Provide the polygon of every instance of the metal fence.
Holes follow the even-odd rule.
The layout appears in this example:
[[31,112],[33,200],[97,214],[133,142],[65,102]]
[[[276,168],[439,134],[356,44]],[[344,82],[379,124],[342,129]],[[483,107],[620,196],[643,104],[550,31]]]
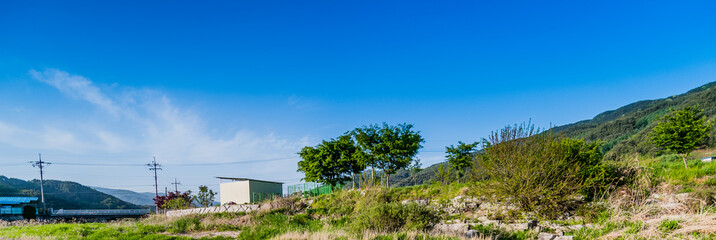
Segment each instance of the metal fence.
[[259,203],[264,201],[265,200],[272,200],[276,198],[281,197],[281,195],[273,193],[253,192],[251,194],[250,202],[253,203]]
[[151,213],[151,209],[117,209],[95,210],[67,210],[61,209],[53,212],[52,215],[55,216],[115,216],[119,215],[124,216],[136,215],[138,216],[145,215]]
[[304,197],[311,197],[316,196],[333,193],[334,189],[341,189],[345,186],[341,184],[336,185],[334,188],[329,185],[321,184],[317,183],[310,182],[306,183],[287,186],[287,195],[300,195]]

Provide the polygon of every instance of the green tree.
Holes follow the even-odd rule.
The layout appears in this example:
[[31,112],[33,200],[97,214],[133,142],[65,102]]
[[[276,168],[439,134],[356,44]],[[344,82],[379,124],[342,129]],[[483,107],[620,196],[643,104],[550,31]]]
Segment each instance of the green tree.
[[409,174],[413,181],[413,185],[417,185],[417,178],[416,180],[417,175],[422,169],[422,165],[418,158],[413,164],[408,167]]
[[711,121],[706,122],[706,118],[703,114],[703,109],[699,109],[690,105],[680,110],[671,109],[670,113],[664,116],[662,121],[652,130],[651,137],[651,142],[663,149],[670,150],[682,155],[685,167],[688,168],[686,159],[691,152],[702,144],[713,124]]
[[196,195],[192,196],[192,199],[197,202],[200,206],[207,207],[212,205],[215,197],[216,193],[209,189],[208,188],[207,186],[202,185],[200,186],[199,187],[199,191]]
[[457,173],[457,177],[458,183],[464,175],[465,170],[473,166],[473,161],[475,152],[478,142],[471,143],[469,144],[459,141],[457,146],[452,145],[446,147],[446,157],[451,166]]
[[371,125],[356,129],[352,132],[360,148],[364,154],[363,159],[366,164],[379,169],[386,175],[386,186],[389,186],[390,175],[400,169],[404,169],[412,163],[419,150],[422,146],[424,140],[418,132],[412,130],[413,125],[405,123],[393,126],[384,123],[381,125]]
[[303,160],[298,162],[298,171],[305,174],[304,180],[328,184],[334,187],[338,184],[351,180],[351,174],[358,173],[366,168],[363,160],[362,153],[353,140],[350,135],[343,135],[338,138],[325,141],[314,147],[306,146],[298,153]]

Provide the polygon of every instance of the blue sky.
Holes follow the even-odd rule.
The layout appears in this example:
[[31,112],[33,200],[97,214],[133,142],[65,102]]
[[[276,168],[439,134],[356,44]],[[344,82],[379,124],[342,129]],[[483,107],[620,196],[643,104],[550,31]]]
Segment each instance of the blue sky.
[[[57,163],[48,168],[48,178],[77,181],[86,185],[153,191],[151,173],[140,165],[155,157],[165,165],[159,184],[166,187],[176,176],[186,190],[201,185],[218,186],[214,176],[252,177],[296,183],[302,175],[295,172],[298,150],[365,124],[411,122],[426,138],[424,151],[419,154],[425,166],[442,161],[444,147],[459,141],[475,141],[508,124],[531,120],[539,126],[560,125],[582,120],[635,101],[676,95],[716,79],[716,16],[712,12],[716,4],[707,0],[677,3],[672,1],[599,2],[561,1],[546,2],[522,1],[240,1],[212,2],[170,1],[149,3],[145,1],[102,2],[84,1],[0,1],[0,175],[32,180],[37,172],[25,163],[41,152],[46,160]],[[250,164],[210,165],[253,160]]]

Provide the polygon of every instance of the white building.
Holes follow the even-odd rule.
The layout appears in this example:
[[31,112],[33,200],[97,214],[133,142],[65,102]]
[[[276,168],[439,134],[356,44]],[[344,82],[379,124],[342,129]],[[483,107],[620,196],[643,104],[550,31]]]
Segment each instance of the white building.
[[268,181],[244,178],[222,177],[216,177],[220,179],[220,201],[222,205],[232,203],[236,204],[255,203],[260,202],[267,199],[271,199],[278,196],[282,196],[283,183],[279,182]]

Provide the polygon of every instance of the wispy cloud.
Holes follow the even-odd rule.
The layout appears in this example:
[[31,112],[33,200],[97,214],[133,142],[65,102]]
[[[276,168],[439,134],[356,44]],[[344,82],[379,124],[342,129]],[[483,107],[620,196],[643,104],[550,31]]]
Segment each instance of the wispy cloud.
[[[16,125],[0,123],[0,133],[5,136],[21,136],[23,140],[0,138],[0,141],[7,142],[19,147],[45,148],[75,153],[90,152],[110,153],[137,152],[158,156],[165,162],[225,162],[286,157],[293,156],[303,146],[309,144],[306,137],[297,139],[279,136],[273,133],[260,134],[247,130],[241,130],[231,133],[223,133],[219,136],[212,135],[208,129],[211,124],[205,121],[200,114],[178,106],[164,93],[149,89],[115,88],[103,90],[87,78],[54,69],[50,69],[40,72],[35,70],[29,71],[32,77],[55,88],[68,96],[88,102],[105,111],[111,118],[105,118],[94,116],[76,116],[76,125],[50,125],[39,131],[28,131]],[[290,166],[290,171],[294,171],[295,166]]]
[[299,96],[293,95],[291,95],[287,100],[287,104],[292,107],[296,109],[312,109],[317,107],[318,105],[315,101],[309,100]]
[[114,102],[109,98],[103,94],[99,88],[93,85],[91,81],[81,76],[76,75],[72,75],[66,72],[55,69],[48,69],[42,72],[34,70],[30,70],[30,75],[37,80],[48,84],[56,88],[62,92],[70,96],[84,100],[96,105],[113,114],[117,113],[118,109]]

